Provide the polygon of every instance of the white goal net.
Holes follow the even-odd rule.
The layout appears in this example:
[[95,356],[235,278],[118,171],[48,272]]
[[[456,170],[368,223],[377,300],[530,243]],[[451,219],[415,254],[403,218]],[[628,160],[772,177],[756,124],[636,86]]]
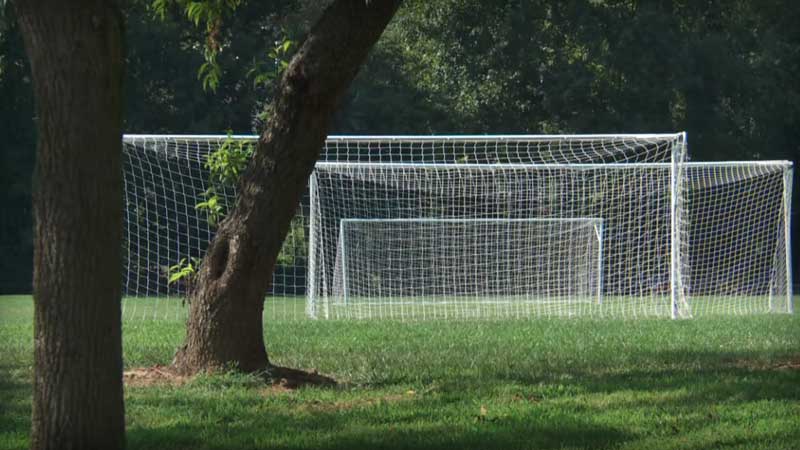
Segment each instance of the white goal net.
[[[690,312],[683,296],[675,296],[672,272],[672,236],[671,167],[670,163],[540,165],[534,164],[443,164],[319,163],[311,180],[310,269],[311,304],[329,304],[336,295],[333,275],[340,252],[341,220],[350,218],[373,219],[403,219],[414,218],[471,220],[476,219],[567,219],[598,218],[603,220],[603,290],[606,300],[600,307],[579,310],[586,313],[627,317],[640,316],[688,316]],[[558,309],[531,309],[530,315],[550,315],[559,313]],[[541,246],[537,248],[520,248],[522,252],[553,251]],[[565,308],[560,313],[573,314],[577,310]],[[482,277],[484,273],[474,272],[466,276]]]
[[[508,220],[597,218],[603,220],[601,307],[585,301],[566,313],[620,316],[668,316],[792,311],[788,227],[791,187],[790,162],[687,163],[684,134],[662,135],[570,136],[329,136],[309,187],[309,193],[301,202],[273,274],[271,291],[265,302],[265,315],[274,320],[307,318],[309,311],[323,318],[321,311],[337,297],[334,278],[342,219]],[[125,218],[124,317],[145,318],[183,317],[187,279],[169,282],[177,266],[184,267],[202,257],[215,229],[206,211],[197,208],[209,186],[208,157],[227,141],[254,142],[255,136],[190,136],[126,135],[124,141],[126,213]],[[236,194],[233,186],[218,191],[222,211],[231,207]],[[375,311],[369,317],[424,318],[417,313],[384,315]],[[555,312],[530,308],[528,316],[547,316]],[[555,277],[555,268],[550,266],[548,276]]]
[[793,313],[792,294],[790,227],[790,212],[792,189],[792,166],[789,161],[691,163],[687,165],[687,181],[686,250],[683,257],[688,268],[683,279],[691,296],[691,308],[693,315],[720,314],[744,314],[770,312]]
[[327,318],[415,317],[437,318],[523,317],[541,315],[586,315],[586,309],[602,303],[602,248],[603,220],[595,218],[555,219],[443,219],[421,218],[399,219],[355,219],[340,220],[331,302],[321,311],[309,311]]

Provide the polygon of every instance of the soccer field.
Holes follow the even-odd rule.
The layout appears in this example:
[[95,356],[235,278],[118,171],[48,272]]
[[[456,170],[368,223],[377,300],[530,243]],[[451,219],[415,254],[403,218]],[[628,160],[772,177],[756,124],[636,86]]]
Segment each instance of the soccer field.
[[[306,306],[303,298],[272,298],[265,308],[265,338],[273,363],[318,371],[339,380],[339,387],[290,390],[265,386],[253,376],[230,374],[200,377],[180,385],[131,383],[125,388],[129,448],[550,448],[679,449],[690,448],[793,449],[800,440],[800,319],[799,315],[705,316],[690,320],[582,318],[556,318],[537,320],[427,321],[346,321],[274,320],[269,308],[294,306],[301,317]],[[29,296],[0,296],[0,449],[27,448],[30,423],[32,360],[32,302]],[[183,337],[184,310],[176,301],[162,302],[160,309],[127,299],[124,325],[124,359],[126,369],[168,363]],[[166,313],[151,321],[143,311]]]
[[[315,312],[318,319],[385,319],[412,321],[463,319],[496,320],[542,318],[662,317],[667,319],[671,314],[670,298],[666,295],[655,298],[646,298],[615,296],[605,296],[600,304],[597,297],[543,297],[530,299],[521,296],[509,297],[444,296],[438,297],[401,297],[374,299],[362,297],[350,297],[345,301],[340,299],[317,303]],[[771,311],[769,299],[763,296],[698,296],[691,298],[691,311],[694,317],[767,313]],[[123,301],[123,320],[184,320],[188,315],[188,307],[181,297],[150,297],[146,298],[126,297]],[[306,296],[270,296],[265,299],[264,316],[265,321],[299,321],[309,320]],[[781,298],[773,304],[773,310],[786,311],[785,299]]]

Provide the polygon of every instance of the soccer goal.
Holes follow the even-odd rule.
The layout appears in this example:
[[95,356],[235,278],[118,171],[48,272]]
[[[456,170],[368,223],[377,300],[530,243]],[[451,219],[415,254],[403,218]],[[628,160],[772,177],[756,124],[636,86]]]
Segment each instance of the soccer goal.
[[[673,248],[672,168],[670,163],[562,164],[487,164],[339,163],[318,163],[311,180],[310,229],[310,313],[318,312],[318,304],[330,303],[340,295],[334,274],[343,249],[346,254],[349,248],[342,246],[342,219],[443,219],[474,220],[603,218],[603,304],[590,308],[577,307],[567,313],[629,317],[640,316],[689,316],[688,303],[677,292],[684,293],[673,270]],[[535,256],[538,247],[519,246],[510,250],[509,259],[521,259],[526,252]],[[532,316],[550,316],[554,310],[532,308],[528,314]],[[476,271],[465,275],[478,279],[483,273]],[[349,236],[345,233],[345,245]],[[415,245],[412,239],[407,245]]]
[[386,219],[350,219],[340,220],[332,296],[322,312],[326,318],[418,318],[527,317],[534,315],[576,315],[602,302],[602,268],[603,222],[602,218],[530,219],[464,219],[430,218]]
[[[686,138],[684,133],[639,135],[508,136],[329,136],[292,224],[274,271],[265,309],[267,320],[303,320],[311,312],[323,319],[323,308],[342,295],[334,281],[337,265],[340,227],[343,219],[564,219],[603,218],[602,303],[576,302],[579,315],[684,317],[723,314],[792,312],[790,246],[791,163],[786,161],[686,162]],[[182,300],[190,279],[173,280],[174,271],[191,272],[216,231],[205,209],[199,208],[209,187],[208,157],[232,139],[238,143],[254,143],[256,136],[125,135],[123,139],[125,204],[124,318],[181,318],[187,310]],[[228,187],[217,192],[220,209],[227,211],[234,204],[236,189]]]
[[746,162],[700,162],[686,164],[687,184],[685,238],[687,245],[682,259],[685,265],[683,281],[689,291],[692,314],[696,316],[716,314],[793,313],[791,250],[791,228],[792,164],[787,161],[750,161]]

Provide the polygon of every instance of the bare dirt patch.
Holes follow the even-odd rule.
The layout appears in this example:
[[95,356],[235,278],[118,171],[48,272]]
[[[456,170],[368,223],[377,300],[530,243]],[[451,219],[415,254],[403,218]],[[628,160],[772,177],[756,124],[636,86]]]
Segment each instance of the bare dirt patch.
[[[303,386],[333,386],[337,384],[334,379],[320,374],[315,370],[307,371],[276,366],[269,369],[264,378],[266,387],[261,391],[265,394],[277,394],[291,391]],[[182,375],[170,366],[158,366],[131,369],[123,373],[123,380],[125,385],[131,387],[147,387],[160,385],[181,386],[192,380],[193,376]]]
[[154,366],[152,367],[138,368],[123,372],[123,380],[125,385],[131,387],[147,387],[159,385],[179,386],[188,382],[190,378],[185,376],[180,375],[174,371],[168,366]]
[[772,362],[756,361],[744,359],[737,360],[732,363],[734,367],[742,368],[752,370],[764,371],[779,370],[800,370],[800,354],[784,360],[780,360]]
[[785,362],[776,364],[774,368],[780,370],[800,370],[800,358],[795,359],[791,360]]

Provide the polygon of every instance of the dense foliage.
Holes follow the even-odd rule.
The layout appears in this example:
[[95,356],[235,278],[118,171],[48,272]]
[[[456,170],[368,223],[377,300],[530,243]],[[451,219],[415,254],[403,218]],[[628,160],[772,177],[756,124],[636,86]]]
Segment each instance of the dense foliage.
[[[409,0],[384,35],[344,101],[331,132],[355,134],[645,132],[687,130],[694,159],[797,159],[800,154],[800,87],[795,78],[800,69],[800,11],[792,0],[715,0],[700,2],[681,0],[593,0],[547,1]],[[269,74],[280,66],[283,44],[300,38],[321,10],[320,2],[297,0],[241,3],[236,14],[215,28],[215,90],[208,90],[208,68],[198,77],[198,69],[208,62],[206,24],[188,21],[180,3],[156,7],[148,0],[138,0],[127,3],[128,63],[126,130],[132,133],[220,133],[228,128],[241,133],[252,132],[265,118],[263,108],[270,101]],[[0,14],[0,186],[3,195],[0,227],[0,293],[30,291],[31,243],[30,191],[35,139],[32,91],[21,42],[8,10]],[[800,195],[795,195],[795,232],[800,221]]]

